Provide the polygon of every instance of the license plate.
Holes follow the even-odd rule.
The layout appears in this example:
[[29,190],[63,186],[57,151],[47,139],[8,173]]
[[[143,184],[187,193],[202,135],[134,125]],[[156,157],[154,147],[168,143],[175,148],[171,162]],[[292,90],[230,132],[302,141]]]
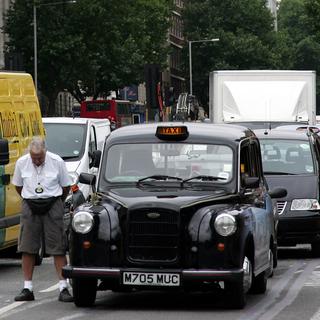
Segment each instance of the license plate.
[[172,273],[151,273],[129,272],[123,272],[123,276],[122,277],[124,286],[125,285],[131,285],[152,286],[180,286],[180,274]]

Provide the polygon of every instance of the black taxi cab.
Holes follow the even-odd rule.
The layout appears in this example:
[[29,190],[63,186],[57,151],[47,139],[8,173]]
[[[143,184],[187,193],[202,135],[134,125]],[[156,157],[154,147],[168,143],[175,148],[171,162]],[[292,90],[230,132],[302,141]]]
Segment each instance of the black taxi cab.
[[276,263],[277,248],[273,207],[271,198],[283,196],[287,190],[278,188],[268,192],[263,175],[259,141],[251,130],[240,126],[197,123],[180,123],[176,122],[127,126],[116,130],[107,138],[102,156],[98,150],[95,155],[95,165],[99,167],[97,179],[91,174],[82,174],[79,182],[93,185],[91,201],[78,207],[72,217],[69,248],[70,264],[63,269],[63,276],[72,279],[73,292],[76,306],[90,306],[94,304],[97,290],[194,290],[221,288],[233,308],[242,308],[246,305],[246,292],[265,293],[268,279]]

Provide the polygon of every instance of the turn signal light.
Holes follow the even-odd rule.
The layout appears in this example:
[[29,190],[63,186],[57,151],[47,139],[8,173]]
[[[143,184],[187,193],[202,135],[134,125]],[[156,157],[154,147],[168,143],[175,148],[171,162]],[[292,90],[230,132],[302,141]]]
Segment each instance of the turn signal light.
[[79,189],[78,185],[76,184],[75,184],[71,186],[71,191],[74,193],[78,191]]
[[91,246],[91,242],[89,241],[84,241],[83,244],[83,248],[85,249],[89,249]]
[[221,252],[223,252],[225,248],[225,247],[224,243],[218,243],[217,246],[217,250]]

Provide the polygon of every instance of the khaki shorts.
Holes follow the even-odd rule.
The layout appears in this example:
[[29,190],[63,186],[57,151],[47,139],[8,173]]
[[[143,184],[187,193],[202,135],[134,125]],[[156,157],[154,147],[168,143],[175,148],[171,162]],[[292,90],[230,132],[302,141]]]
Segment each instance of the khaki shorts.
[[61,198],[58,198],[52,206],[48,213],[41,215],[34,215],[25,200],[22,201],[22,212],[20,220],[20,232],[18,246],[18,252],[33,254],[38,254],[41,244],[41,240],[43,237],[45,244],[45,252],[50,255],[66,255],[66,247],[67,241],[64,229],[63,217],[64,213],[64,207]]

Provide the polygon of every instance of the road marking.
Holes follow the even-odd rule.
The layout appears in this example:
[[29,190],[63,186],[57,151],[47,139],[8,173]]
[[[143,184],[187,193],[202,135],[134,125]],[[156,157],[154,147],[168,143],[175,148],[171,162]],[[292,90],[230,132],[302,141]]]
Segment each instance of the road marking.
[[[0,310],[0,320],[5,313],[6,315],[7,316],[11,316],[17,313],[22,313],[27,310],[31,309],[43,304],[49,303],[53,301],[57,301],[57,300],[56,296],[55,298],[50,298],[32,301],[28,301],[28,303],[26,303],[26,301],[19,302],[15,302],[1,309]],[[24,306],[19,309],[14,309],[18,307],[23,304],[25,304]]]
[[39,291],[40,293],[44,293],[51,292],[58,289],[59,287],[59,283],[56,284],[46,289]]
[[[27,302],[25,301],[19,301],[10,304],[2,308],[0,308],[0,319],[2,315],[20,306],[25,303]],[[46,293],[51,292],[58,289],[59,287],[59,283],[56,284],[43,290],[39,291],[41,293]],[[33,307],[36,305],[42,304],[40,300],[39,302],[33,303],[32,306]],[[31,307],[29,306],[25,309],[29,309]]]
[[57,320],[70,320],[76,318],[82,317],[86,315],[86,313],[82,312],[80,313],[75,314],[68,316],[67,316],[60,318],[55,319]]
[[288,290],[280,301],[276,303],[276,298],[279,298],[282,290],[277,292],[277,294],[273,295],[273,301],[264,305],[264,310],[260,311],[261,312],[257,311],[253,318],[247,318],[247,320],[255,319],[264,320],[271,320],[284,309],[293,302],[295,298],[296,298],[313,271],[316,269],[319,264],[319,260],[312,260],[307,264],[303,262],[303,272],[298,275],[296,279],[291,277],[286,280],[289,285]]
[[305,286],[314,287],[319,287],[320,285],[320,271],[318,270],[314,270],[316,271],[313,271],[309,279],[305,284]]
[[[307,264],[306,262],[297,261],[285,272],[281,275],[280,279],[276,279],[276,274],[275,274],[273,283],[267,292],[267,298],[263,299],[256,304],[248,308],[244,311],[243,316],[238,319],[241,320],[268,320],[272,319],[291,302],[292,302],[302,288],[307,279],[319,263],[319,259],[318,261],[312,261]],[[302,273],[298,272],[303,269]],[[286,291],[287,287],[289,291]]]
[[7,307],[0,308],[0,315],[5,313],[17,307],[18,307],[26,302],[27,301],[18,301],[6,306]]

